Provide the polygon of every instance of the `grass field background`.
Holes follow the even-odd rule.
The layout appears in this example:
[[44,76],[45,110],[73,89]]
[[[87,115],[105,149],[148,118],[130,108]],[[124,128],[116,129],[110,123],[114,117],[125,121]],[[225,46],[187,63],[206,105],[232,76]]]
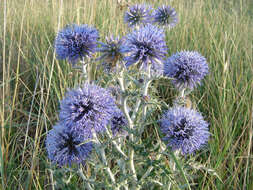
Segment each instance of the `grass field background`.
[[[1,189],[52,189],[52,182],[44,143],[46,134],[57,121],[59,101],[63,97],[66,90],[80,83],[80,77],[78,73],[72,70],[68,63],[56,60],[54,54],[54,40],[57,31],[66,25],[73,23],[94,25],[100,32],[102,42],[105,36],[112,34],[126,35],[128,29],[123,20],[123,15],[126,8],[117,6],[117,0],[1,0],[0,5],[0,122],[1,129],[0,170]],[[174,0],[138,1],[134,0],[129,3],[145,2],[155,6],[168,4],[175,8],[179,16],[179,22],[177,26],[166,34],[169,55],[181,50],[196,50],[206,57],[209,63],[210,73],[202,85],[192,93],[191,97],[210,124],[210,131],[212,135],[209,141],[209,147],[205,157],[200,157],[200,162],[208,168],[213,168],[221,178],[222,182],[205,171],[199,173],[200,177],[193,189],[233,189],[237,190],[242,189],[253,190],[253,144],[252,140],[253,130],[253,64],[252,56],[253,26],[253,4],[251,0]],[[169,86],[166,81],[156,81],[155,85],[159,85],[160,96],[166,99]],[[94,74],[99,75],[99,71]]]

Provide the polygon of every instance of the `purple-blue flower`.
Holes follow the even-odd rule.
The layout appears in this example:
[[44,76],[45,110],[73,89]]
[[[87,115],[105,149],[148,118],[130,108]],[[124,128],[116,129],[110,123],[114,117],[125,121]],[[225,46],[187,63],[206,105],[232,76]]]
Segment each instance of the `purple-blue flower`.
[[158,24],[158,25],[172,28],[173,27],[177,24],[178,20],[178,17],[176,12],[175,9],[169,6],[162,5],[164,6],[160,7],[159,7],[154,11],[153,16],[154,20],[153,22]]
[[165,76],[172,78],[173,78],[172,83],[178,88],[188,88],[193,89],[196,85],[201,83],[201,81],[208,73],[208,65],[205,57],[204,57],[199,53],[195,51],[183,51],[175,54],[170,57],[165,61],[164,72]]
[[163,30],[157,27],[150,24],[140,28],[139,30],[135,30],[131,33],[126,36],[126,47],[125,49],[127,53],[128,51],[128,56],[125,57],[126,65],[127,67],[138,62],[141,62],[145,67],[148,63],[153,64],[160,64],[162,60],[165,56],[167,53],[167,48],[165,40],[165,35]]
[[103,67],[105,72],[107,72],[107,73],[116,71],[115,66],[118,64],[116,63],[120,64],[119,62],[123,60],[124,47],[123,43],[123,39],[121,39],[118,37],[114,38],[112,35],[109,39],[109,37],[106,38],[106,42],[104,43],[100,42],[101,46],[101,47],[96,50],[102,53],[102,55],[97,59],[99,60],[103,60],[103,63],[101,64]]
[[87,25],[80,25],[72,24],[59,31],[55,40],[55,48],[58,60],[59,59],[66,59],[72,63],[76,63],[79,59],[81,59],[85,57],[91,57],[91,55],[96,51],[97,41],[98,37],[99,39],[99,34],[97,30],[94,28]]
[[102,59],[107,63],[112,63],[115,67],[116,62],[123,59],[123,40],[118,37],[114,38],[113,36],[109,37],[106,37],[106,42],[104,43],[100,42],[101,46],[101,47],[97,50],[103,54],[97,59],[102,60]]
[[84,142],[89,140],[83,135],[81,134],[76,135],[76,134],[67,130],[65,126],[58,124],[52,129],[51,129],[47,135],[46,142],[46,147],[48,154],[49,159],[55,164],[58,164],[59,166],[68,165],[70,166],[75,163],[76,164],[84,164],[85,160],[87,159],[91,152],[93,147],[91,142]]
[[127,131],[123,129],[124,126],[125,128],[128,124],[127,120],[125,116],[121,110],[120,109],[116,109],[114,113],[112,118],[110,122],[110,124],[113,136],[119,135],[122,136],[126,136],[128,135]]
[[127,24],[128,22],[129,27],[140,26],[138,25],[150,23],[152,22],[151,10],[153,9],[151,7],[146,5],[137,4],[132,6],[131,6],[128,11],[125,12],[124,20]]
[[208,130],[208,124],[203,118],[201,114],[194,110],[188,108],[182,107],[175,107],[168,110],[163,116],[161,120],[161,130],[165,135],[163,140],[168,142],[167,146],[171,147],[173,151],[176,150],[180,150],[183,155],[190,154],[200,149],[205,145],[206,145],[210,134]]
[[89,84],[84,84],[83,86],[73,90],[68,91],[64,99],[60,103],[60,112],[59,117],[61,122],[66,126],[67,126],[70,131],[75,131],[79,133],[82,133],[92,138],[92,130],[98,133],[100,132],[104,132],[105,128],[108,124],[112,117],[114,112],[117,107],[115,103],[115,99],[111,95],[109,91],[98,86]]

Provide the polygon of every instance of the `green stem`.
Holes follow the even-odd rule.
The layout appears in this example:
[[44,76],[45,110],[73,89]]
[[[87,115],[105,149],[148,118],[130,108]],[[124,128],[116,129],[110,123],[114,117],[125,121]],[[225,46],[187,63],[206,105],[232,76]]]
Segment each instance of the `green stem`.
[[[148,90],[149,86],[152,81],[151,76],[151,66],[153,65],[149,64],[148,67],[147,77],[146,75],[145,78],[146,76],[143,89],[142,94],[144,97],[148,95]],[[136,106],[134,110],[134,112],[132,116],[132,120],[134,121],[138,112],[141,102],[141,99],[139,99],[136,104]],[[146,108],[144,108],[144,112],[146,112],[146,110],[145,110]]]
[[[180,164],[178,160],[178,156],[179,152],[177,151],[175,152],[171,151],[172,160],[170,161],[172,162],[174,161],[176,167],[175,166],[175,170],[174,170],[175,172],[177,166],[177,168],[178,168],[186,183],[189,190],[191,190],[191,188],[188,180],[187,179],[187,178],[183,170],[183,169]],[[172,170],[174,166],[174,165],[172,165]]]
[[[148,177],[150,173],[151,173],[154,168],[153,166],[150,166],[147,170],[143,176],[142,176],[140,181],[142,181],[147,177]],[[166,147],[162,144],[160,140],[159,139],[158,146],[160,145],[161,149],[161,152],[165,151]],[[160,153],[156,156],[155,160],[159,160],[162,154]]]
[[[149,85],[150,84],[152,80],[150,79],[151,77],[151,65],[152,67],[151,62],[148,66],[147,76],[145,82],[143,93],[143,95],[144,97],[148,95],[148,91]],[[145,122],[146,117],[147,107],[147,105],[145,105],[143,111],[143,119]]]
[[[129,126],[130,130],[133,130],[134,127],[133,122],[129,114],[129,112],[127,106],[127,98],[126,96],[121,99],[121,104],[123,108],[123,111],[128,121]],[[131,172],[133,176],[135,182],[137,182],[137,177],[135,168],[134,163],[134,150],[131,146],[129,153],[129,164]],[[125,88],[123,75],[123,71],[119,73],[119,75],[118,79],[120,86],[121,90],[124,94],[125,91]],[[131,142],[134,142],[134,137],[132,133],[129,136]]]
[[[114,175],[111,170],[109,166],[108,165],[107,159],[106,157],[104,148],[102,147],[100,142],[99,139],[98,139],[95,131],[92,131],[92,134],[94,139],[98,146],[100,157],[101,155],[101,160],[105,168],[105,169],[111,180],[114,185],[116,184],[116,181]],[[114,189],[116,190],[119,188],[117,187]]]
[[89,83],[90,83],[91,79],[90,66],[90,64],[88,60],[86,64],[85,59],[84,57],[81,61],[82,65],[82,72],[86,82]]
[[79,174],[85,183],[86,188],[89,190],[93,190],[93,188],[91,186],[88,182],[86,177],[83,172],[82,168],[80,167],[78,171]]
[[[124,159],[128,159],[128,157],[126,155],[121,149],[118,143],[114,140],[112,140],[112,142],[116,149],[124,158]],[[106,129],[106,134],[110,137],[108,138],[112,139],[112,137],[107,128]]]

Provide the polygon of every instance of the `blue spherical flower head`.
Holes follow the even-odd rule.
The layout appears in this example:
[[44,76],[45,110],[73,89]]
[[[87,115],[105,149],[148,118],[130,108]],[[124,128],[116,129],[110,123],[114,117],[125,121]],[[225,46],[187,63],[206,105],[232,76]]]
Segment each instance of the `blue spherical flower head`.
[[116,108],[117,109],[114,98],[111,95],[109,91],[98,86],[89,84],[84,84],[83,86],[73,90],[68,91],[64,99],[60,103],[60,112],[59,117],[61,122],[66,126],[67,126],[70,131],[74,131],[80,133],[82,133],[92,138],[92,130],[98,133],[104,132],[106,127],[111,119]]
[[122,128],[125,127],[129,124],[128,123],[125,116],[120,109],[116,109],[114,113],[112,118],[110,122],[110,124],[113,136],[126,136],[128,135],[127,131]]
[[183,107],[175,107],[168,110],[163,116],[161,122],[161,131],[165,134],[164,141],[168,141],[167,146],[171,147],[173,151],[176,150],[180,150],[183,155],[190,154],[202,148],[207,142],[210,134],[208,130],[208,124],[203,118],[201,114],[194,110]]
[[169,6],[162,5],[164,6],[160,7],[159,7],[154,11],[153,16],[154,20],[153,22],[158,24],[158,25],[171,28],[175,26],[176,25],[178,21],[178,17],[176,12],[175,9]]
[[125,12],[124,20],[127,24],[128,22],[129,27],[140,26],[138,25],[150,23],[152,22],[151,9],[151,7],[146,5],[143,5],[138,4],[131,6],[129,9],[129,11]]
[[79,25],[73,24],[66,27],[60,31],[58,33],[55,42],[55,47],[58,60],[59,59],[66,59],[72,63],[76,63],[79,59],[81,59],[85,57],[91,57],[92,54],[95,53],[97,44],[96,45],[98,37],[99,39],[99,34],[97,30],[94,28],[87,25]]
[[139,30],[135,30],[131,33],[126,36],[126,52],[128,52],[128,56],[125,57],[126,65],[127,67],[138,62],[139,62],[145,66],[148,64],[160,64],[162,60],[165,56],[167,53],[167,48],[165,40],[165,35],[163,30],[157,27],[150,24],[140,28]]
[[164,71],[165,76],[167,76],[173,78],[172,83],[178,88],[188,88],[193,89],[196,85],[201,83],[201,81],[208,73],[208,65],[206,60],[202,55],[195,51],[184,51],[177,53],[168,58],[165,62]]
[[57,164],[60,166],[68,165],[70,166],[73,164],[83,164],[90,154],[91,152],[93,147],[91,142],[84,142],[88,140],[86,137],[81,134],[76,135],[76,134],[66,129],[66,127],[58,124],[51,130],[49,132],[47,135],[46,142],[46,147],[48,154],[49,159],[55,164]]
[[98,48],[98,51],[102,53],[102,56],[98,58],[100,59],[98,60],[104,59],[106,62],[115,63],[119,60],[122,60],[123,56],[123,40],[118,37],[110,36],[112,37],[106,37],[106,43],[104,43],[100,42],[101,46],[102,47]]
[[104,43],[100,42],[101,46],[102,47],[98,48],[98,51],[102,53],[101,57],[98,58],[98,60],[104,60],[103,66],[108,69],[110,70],[116,66],[117,62],[123,60],[124,47],[123,46],[123,40],[118,37],[114,38],[113,36],[106,38],[106,43]]

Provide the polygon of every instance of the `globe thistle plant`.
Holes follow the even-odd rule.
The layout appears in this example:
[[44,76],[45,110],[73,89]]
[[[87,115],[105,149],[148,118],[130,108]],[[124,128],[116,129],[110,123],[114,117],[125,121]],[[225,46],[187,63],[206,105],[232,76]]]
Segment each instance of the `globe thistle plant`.
[[68,91],[64,99],[60,103],[60,112],[59,116],[60,120],[63,124],[67,126],[70,131],[76,131],[85,134],[90,137],[92,136],[92,129],[96,132],[104,132],[105,128],[108,124],[112,117],[116,109],[117,109],[114,98],[110,94],[110,92],[98,86],[89,84],[82,85],[83,86],[73,90]]
[[163,116],[161,122],[161,130],[165,135],[163,140],[168,142],[167,146],[171,147],[173,151],[174,150],[180,150],[183,155],[190,154],[202,148],[207,142],[210,134],[208,130],[208,124],[203,118],[201,114],[194,110],[183,107],[175,107],[168,110]]
[[151,7],[146,5],[143,5],[137,4],[132,6],[131,6],[128,11],[125,12],[124,20],[127,24],[128,22],[129,27],[140,26],[138,25],[150,23],[152,22],[151,10]]
[[164,72],[165,76],[167,76],[173,78],[172,82],[176,87],[181,88],[188,88],[193,89],[196,85],[201,83],[201,81],[208,73],[208,65],[206,59],[202,55],[195,51],[183,51],[175,54],[170,57],[165,61]]
[[92,150],[93,147],[91,142],[84,142],[88,140],[83,134],[78,134],[78,135],[66,129],[66,127],[58,124],[52,129],[51,129],[47,135],[46,142],[46,147],[48,154],[49,159],[54,163],[59,165],[60,166],[68,165],[70,166],[73,164],[83,164],[90,154]]
[[155,64],[160,63],[167,53],[167,48],[165,40],[165,35],[163,30],[157,27],[150,24],[140,28],[139,30],[135,30],[131,33],[127,35],[126,40],[126,50],[129,54],[125,57],[126,65],[127,66],[129,66],[135,63],[140,62],[144,64],[145,66],[149,63]]
[[158,24],[158,25],[171,28],[175,26],[176,25],[178,21],[178,17],[176,12],[175,9],[169,6],[162,5],[164,6],[160,7],[159,7],[154,11],[153,16],[154,19],[153,22]]
[[59,59],[66,59],[72,63],[76,63],[79,59],[81,59],[85,57],[91,57],[91,55],[96,51],[97,41],[98,37],[99,39],[99,34],[97,30],[94,28],[87,25],[79,25],[73,24],[66,27],[60,31],[58,33],[55,42],[55,48],[58,60]]
[[[124,17],[126,23],[131,27],[131,31],[122,39],[112,36],[106,37],[105,42],[97,42],[99,34],[96,29],[87,25],[80,25],[72,24],[59,31],[55,40],[55,50],[58,59],[66,59],[74,64],[80,61],[80,65],[72,65],[74,69],[81,72],[80,79],[84,81],[83,85],[67,91],[64,97],[60,102],[59,121],[47,135],[46,140],[46,147],[49,159],[55,164],[62,166],[79,166],[88,160],[92,176],[82,166],[73,170],[65,168],[71,176],[80,175],[77,186],[87,189],[97,189],[101,187],[105,189],[135,189],[156,188],[158,184],[169,189],[177,189],[182,181],[174,177],[172,181],[170,176],[158,177],[164,174],[160,167],[167,167],[168,163],[154,164],[145,164],[151,161],[158,162],[171,151],[175,151],[173,158],[168,160],[172,177],[179,174],[175,157],[182,156],[194,153],[202,148],[207,144],[209,136],[208,124],[199,112],[179,105],[186,105],[190,107],[191,102],[188,95],[194,87],[198,85],[208,72],[208,65],[205,58],[196,51],[181,51],[164,60],[168,50],[165,39],[165,27],[174,27],[178,20],[177,13],[169,6],[163,6],[152,12],[152,8],[147,5],[138,5],[130,6]],[[173,83],[179,90],[179,96],[173,101],[174,107],[166,111],[159,122],[163,139],[156,135],[151,141],[146,139],[144,133],[147,127],[156,123],[155,111],[165,104],[163,100],[152,95],[157,85],[152,83],[155,79],[159,79],[162,74],[171,78]],[[93,75],[94,67],[90,64],[98,60],[109,75],[103,73],[99,76]],[[129,3],[117,0],[117,7],[122,8]],[[101,56],[94,59],[89,59],[98,51]],[[107,87],[107,90],[94,84],[101,84]],[[161,139],[167,144],[167,148],[161,144]],[[92,83],[91,79],[99,79]],[[191,180],[187,185],[190,189]],[[65,184],[70,183],[70,177]],[[100,43],[99,48],[96,43]],[[79,183],[83,179],[83,184]],[[95,151],[92,153],[93,146]],[[134,67],[128,70],[130,66]]]
[[125,127],[128,125],[127,118],[126,120],[125,116],[121,110],[117,109],[114,113],[112,119],[111,118],[110,124],[113,136],[119,135],[122,136],[127,136],[127,131],[122,128]]

